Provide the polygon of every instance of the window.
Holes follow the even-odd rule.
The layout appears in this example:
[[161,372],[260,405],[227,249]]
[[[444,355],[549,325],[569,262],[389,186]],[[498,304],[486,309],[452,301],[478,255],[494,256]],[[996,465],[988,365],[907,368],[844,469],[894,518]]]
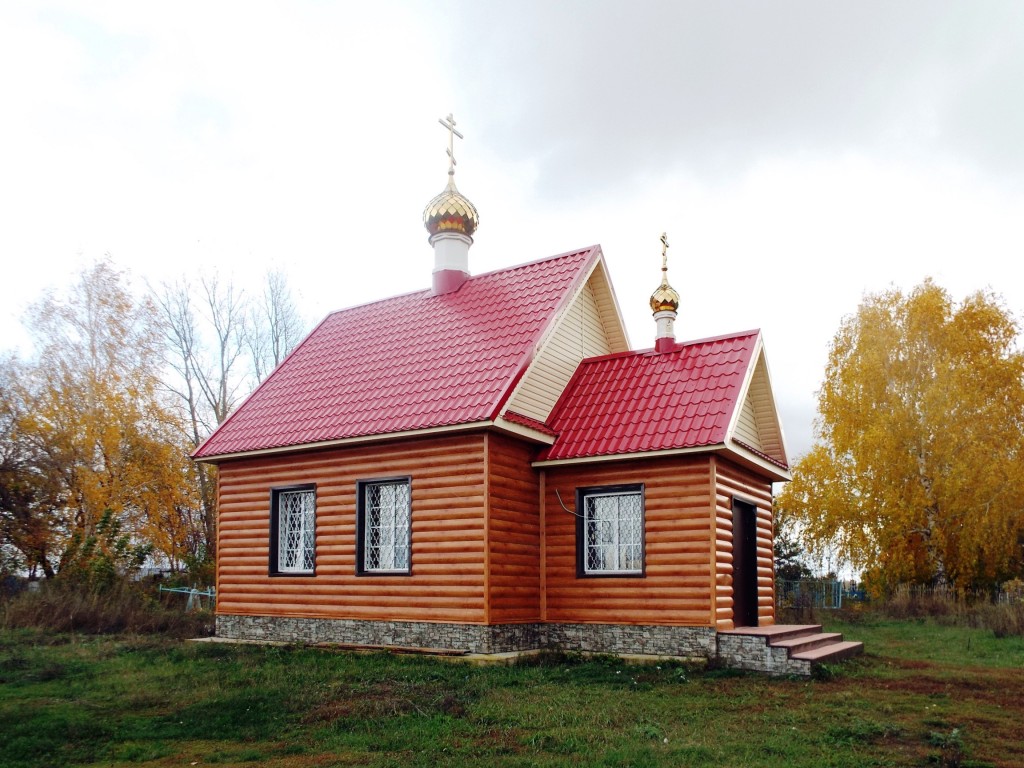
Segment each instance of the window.
[[271,494],[271,552],[270,573],[278,575],[311,575],[315,568],[315,485],[304,485],[272,489]]
[[644,520],[643,485],[579,489],[577,495],[577,542],[578,574],[584,576],[619,575],[643,575],[644,559]]
[[357,573],[362,574],[409,574],[411,567],[411,527],[410,478],[402,478],[377,481],[361,481],[358,485],[359,499]]

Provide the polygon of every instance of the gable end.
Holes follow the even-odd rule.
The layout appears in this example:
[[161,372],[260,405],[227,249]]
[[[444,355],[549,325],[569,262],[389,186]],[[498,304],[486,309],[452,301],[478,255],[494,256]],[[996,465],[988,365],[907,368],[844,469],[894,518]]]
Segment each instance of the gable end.
[[788,462],[781,425],[778,415],[763,347],[759,344],[757,352],[756,362],[749,377],[747,386],[731,432],[732,438],[741,445],[752,449],[784,467],[788,466]]
[[517,412],[543,423],[547,419],[579,364],[584,359],[625,351],[628,347],[628,341],[604,265],[603,259],[599,259],[590,274],[540,345],[537,355],[518,384],[508,402],[507,410]]

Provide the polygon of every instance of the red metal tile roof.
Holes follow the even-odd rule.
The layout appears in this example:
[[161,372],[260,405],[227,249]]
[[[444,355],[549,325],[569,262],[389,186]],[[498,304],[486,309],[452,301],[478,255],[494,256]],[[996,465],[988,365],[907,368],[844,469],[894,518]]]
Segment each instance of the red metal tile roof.
[[539,261],[470,278],[457,292],[439,295],[421,291],[335,312],[328,316],[193,455],[203,458],[494,419],[531,359],[542,334],[602,254],[597,246]]
[[539,460],[558,460],[717,445],[724,442],[760,332],[751,332],[684,343],[665,353],[646,351],[624,353],[583,360],[547,422],[558,435],[554,444],[539,455]]

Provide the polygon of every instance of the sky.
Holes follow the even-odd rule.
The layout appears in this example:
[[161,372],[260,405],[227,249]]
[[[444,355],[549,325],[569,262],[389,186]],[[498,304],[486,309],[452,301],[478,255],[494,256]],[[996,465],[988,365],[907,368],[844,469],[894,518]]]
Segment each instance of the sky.
[[429,286],[433,257],[421,219],[423,207],[447,182],[447,134],[437,119],[452,112],[464,140],[456,140],[457,185],[481,212],[469,267],[476,274],[600,243],[634,349],[652,347],[655,329],[647,300],[660,281],[660,234],[668,232],[670,280],[683,298],[675,332],[682,341],[761,327],[790,457],[810,448],[816,400],[832,337],[866,294],[913,287],[930,276],[957,299],[990,289],[1020,318],[1024,309],[1024,4],[1016,2],[706,2],[676,1],[360,2],[27,2],[0,4],[0,281],[0,349],[28,350],[21,319],[28,305],[107,255],[140,286],[216,272],[255,292],[267,270],[282,270],[309,324],[336,309]]

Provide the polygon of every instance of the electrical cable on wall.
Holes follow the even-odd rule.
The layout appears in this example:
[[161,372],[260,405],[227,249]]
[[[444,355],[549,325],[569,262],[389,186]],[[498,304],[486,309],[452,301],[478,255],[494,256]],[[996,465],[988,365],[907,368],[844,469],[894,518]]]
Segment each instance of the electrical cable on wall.
[[558,499],[559,503],[565,511],[579,518],[583,518],[584,516],[568,508],[564,503],[561,498],[558,490],[554,488],[556,497]]

